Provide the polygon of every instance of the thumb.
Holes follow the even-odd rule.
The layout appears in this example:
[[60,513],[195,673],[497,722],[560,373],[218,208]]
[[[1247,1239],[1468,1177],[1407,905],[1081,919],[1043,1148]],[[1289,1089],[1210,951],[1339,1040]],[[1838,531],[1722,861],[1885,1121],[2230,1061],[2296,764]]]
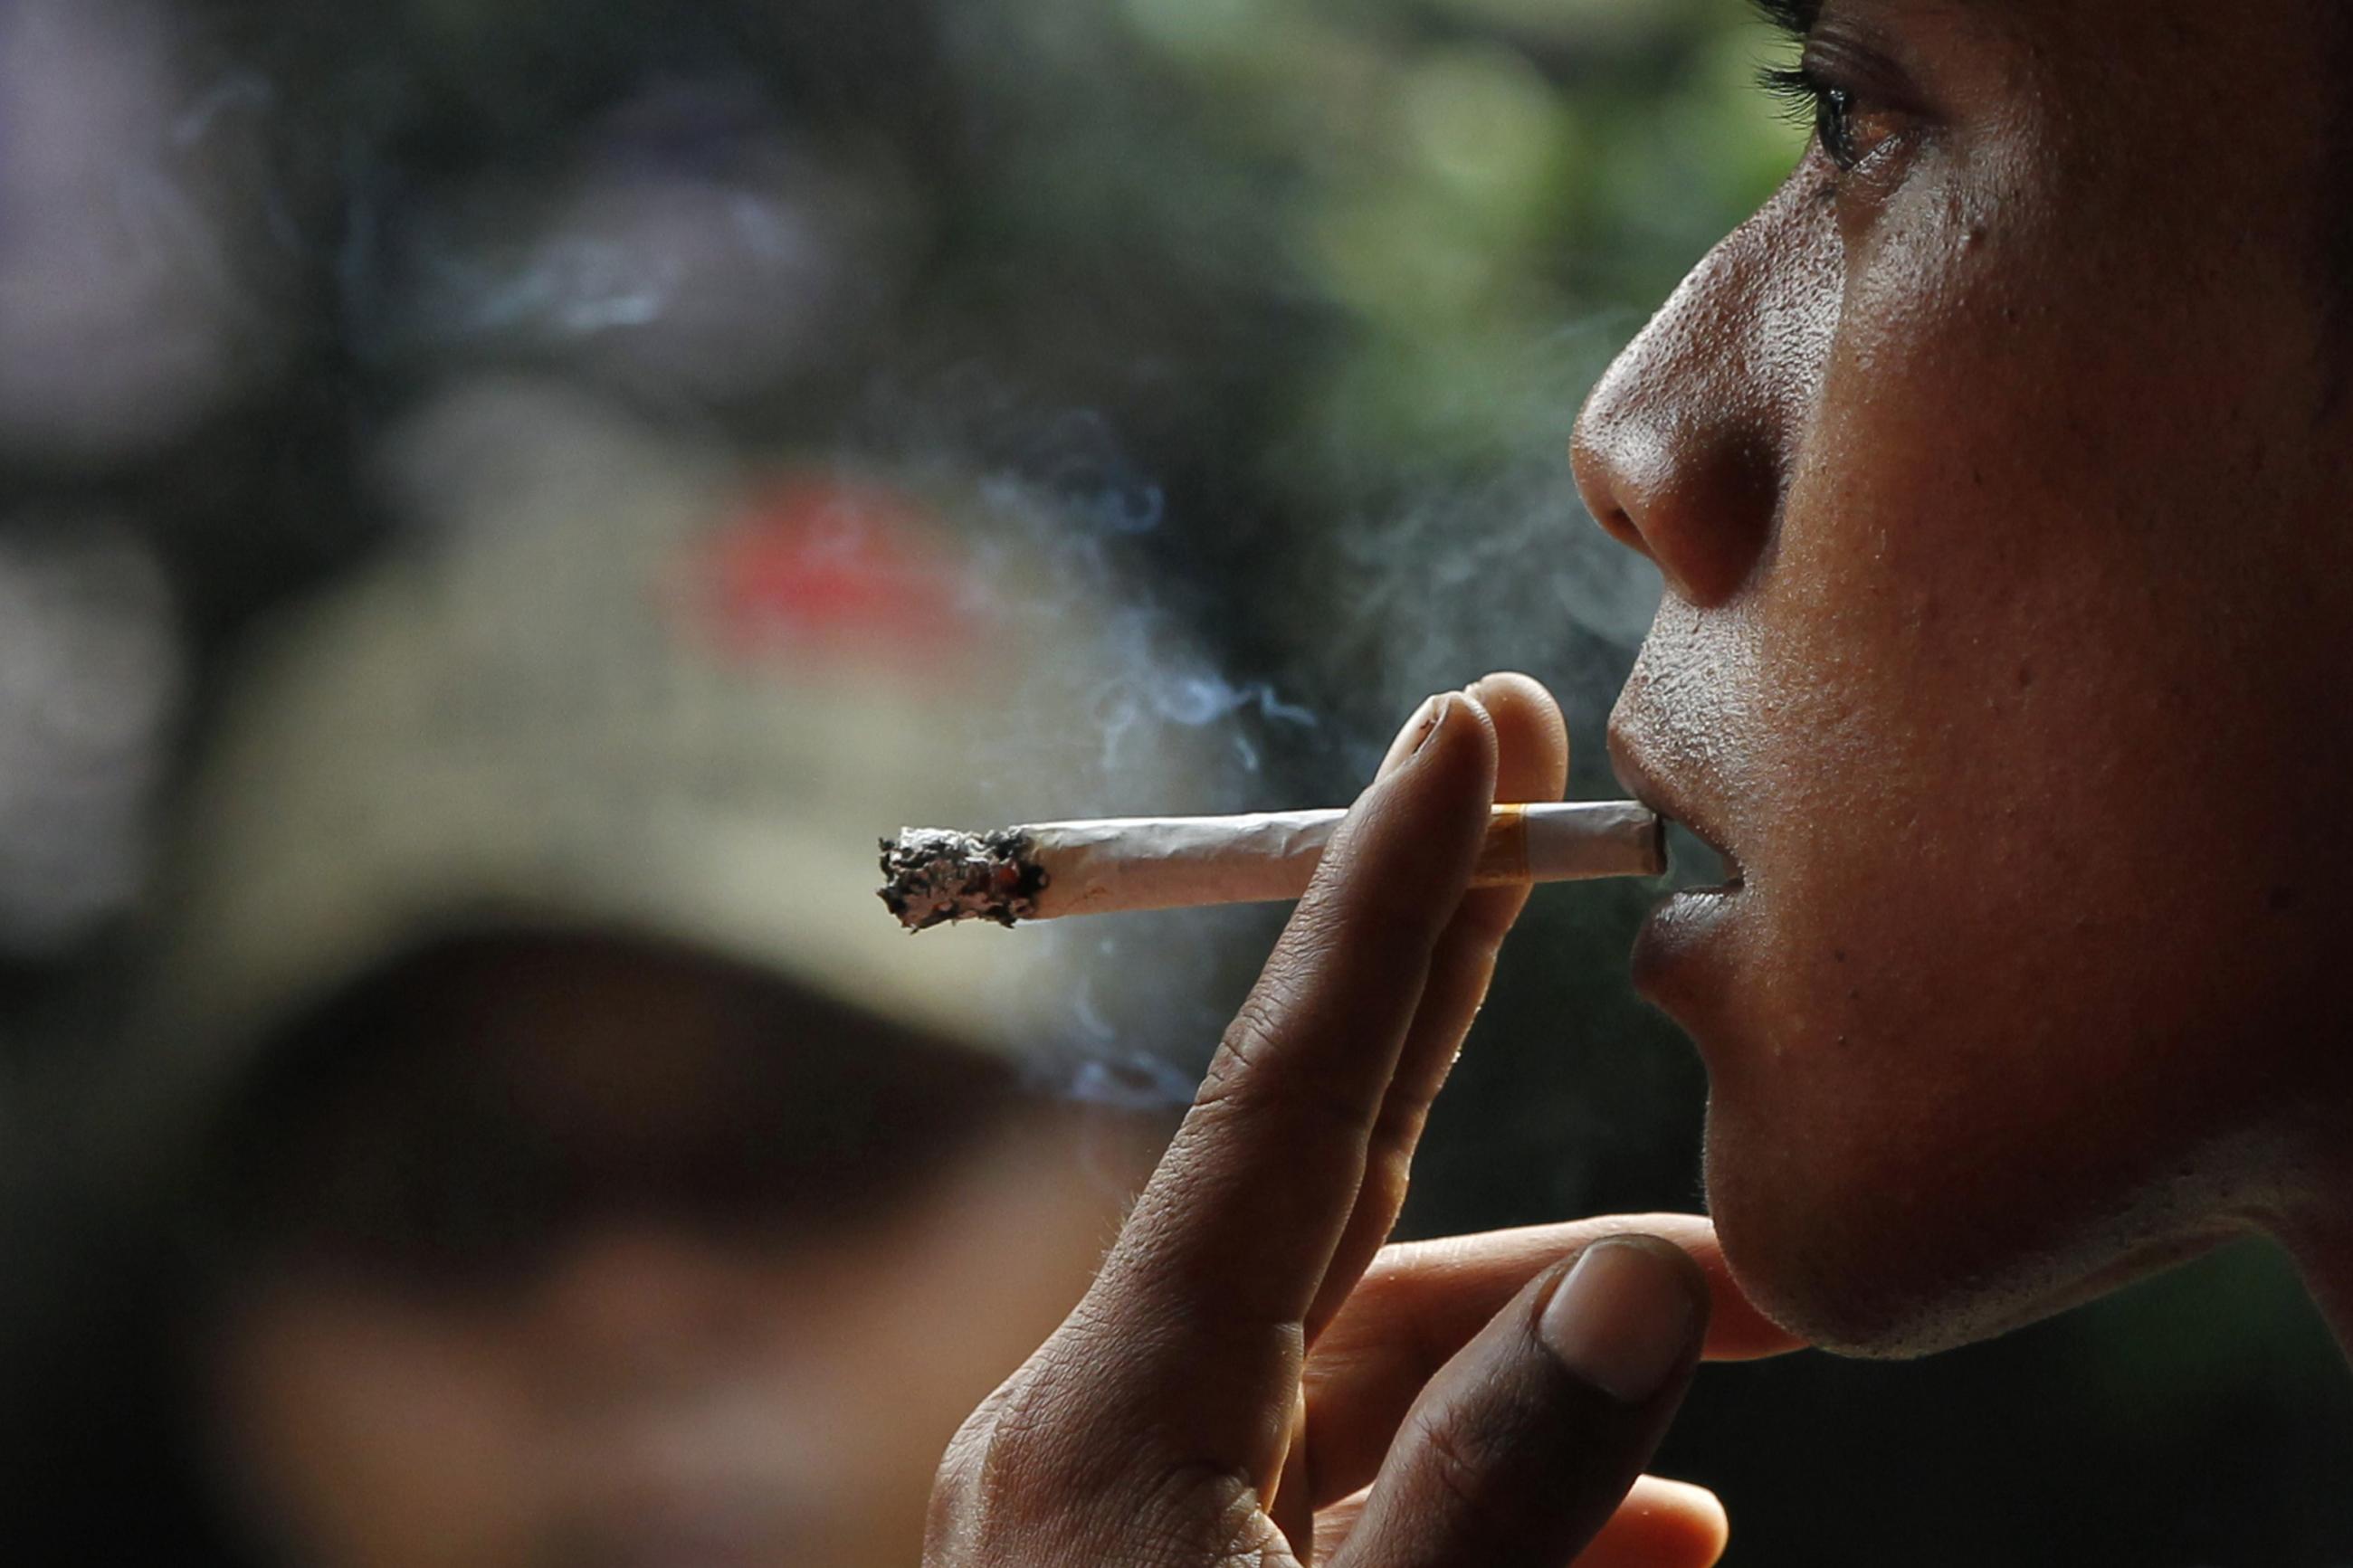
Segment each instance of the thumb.
[[1431,1380],[1400,1428],[1356,1525],[1333,1568],[1561,1568],[1604,1528],[1662,1437],[1700,1356],[1709,1303],[1705,1279],[1683,1250],[1654,1237],[1615,1237],[1589,1247],[1571,1265],[1537,1277]]

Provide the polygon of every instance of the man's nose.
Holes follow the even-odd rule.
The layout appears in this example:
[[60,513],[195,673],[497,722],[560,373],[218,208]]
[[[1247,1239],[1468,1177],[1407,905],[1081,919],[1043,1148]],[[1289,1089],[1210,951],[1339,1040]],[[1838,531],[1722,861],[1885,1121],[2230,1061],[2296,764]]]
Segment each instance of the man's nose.
[[1810,226],[1802,213],[1788,208],[1786,193],[1707,256],[1609,370],[1580,414],[1571,447],[1576,479],[1588,509],[1607,531],[1658,563],[1669,592],[1702,608],[1732,599],[1757,570],[1775,525],[1802,415],[1835,321],[1836,284],[1806,261]]
[[756,1264],[718,1242],[650,1220],[610,1220],[569,1239],[535,1279],[521,1322],[562,1398],[598,1399],[706,1379],[714,1366],[731,1364],[757,1329],[765,1298]]

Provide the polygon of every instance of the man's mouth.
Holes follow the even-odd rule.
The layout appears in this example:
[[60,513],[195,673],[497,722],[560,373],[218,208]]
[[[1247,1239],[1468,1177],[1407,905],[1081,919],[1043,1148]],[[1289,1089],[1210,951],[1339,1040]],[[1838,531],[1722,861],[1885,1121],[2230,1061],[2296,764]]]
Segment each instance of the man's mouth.
[[1728,895],[1745,889],[1746,868],[1723,835],[1704,815],[1692,806],[1677,788],[1652,772],[1644,759],[1612,733],[1610,751],[1613,769],[1624,789],[1667,822],[1671,888],[1680,895]]
[[1739,891],[1745,885],[1745,870],[1736,858],[1690,826],[1669,817],[1667,827],[1670,887],[1677,893],[1728,893]]

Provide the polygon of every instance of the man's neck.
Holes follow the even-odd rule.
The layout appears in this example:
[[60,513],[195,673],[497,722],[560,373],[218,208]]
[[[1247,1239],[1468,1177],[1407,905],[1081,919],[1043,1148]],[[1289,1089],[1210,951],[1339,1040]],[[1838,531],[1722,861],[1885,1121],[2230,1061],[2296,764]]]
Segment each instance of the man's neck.
[[2294,1213],[2268,1227],[2290,1255],[2347,1359],[2353,1362],[2353,1169],[2348,1169],[2346,1179],[2320,1184],[2311,1201],[2298,1205]]

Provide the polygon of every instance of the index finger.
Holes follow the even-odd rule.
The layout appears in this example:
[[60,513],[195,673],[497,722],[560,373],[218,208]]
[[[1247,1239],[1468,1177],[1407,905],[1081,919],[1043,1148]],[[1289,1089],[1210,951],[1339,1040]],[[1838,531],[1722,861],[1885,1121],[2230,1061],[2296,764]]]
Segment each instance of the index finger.
[[1433,948],[1461,903],[1488,822],[1496,760],[1495,736],[1485,710],[1466,694],[1451,693],[1424,707],[1420,749],[1361,797],[1333,841],[1312,885],[1211,1065],[1196,1102],[1137,1204],[1083,1309],[1082,1321],[1125,1341],[1124,1360],[1106,1353],[1103,1363],[1137,1366],[1136,1334],[1147,1334],[1156,1424],[1190,1449],[1189,1460],[1256,1470],[1279,1447],[1303,1350],[1303,1321],[1342,1237],[1364,1177],[1368,1142],[1428,979]]
[[[1525,884],[1476,889],[1465,895],[1451,925],[1436,942],[1424,994],[1374,1130],[1356,1207],[1307,1323],[1311,1339],[1328,1322],[1387,1239],[1405,1203],[1412,1160],[1427,1119],[1487,994],[1504,940],[1533,891]],[[1489,712],[1498,738],[1495,801],[1521,803],[1560,799],[1568,782],[1569,742],[1565,720],[1550,693],[1530,678],[1507,673],[1490,675],[1467,689]]]

